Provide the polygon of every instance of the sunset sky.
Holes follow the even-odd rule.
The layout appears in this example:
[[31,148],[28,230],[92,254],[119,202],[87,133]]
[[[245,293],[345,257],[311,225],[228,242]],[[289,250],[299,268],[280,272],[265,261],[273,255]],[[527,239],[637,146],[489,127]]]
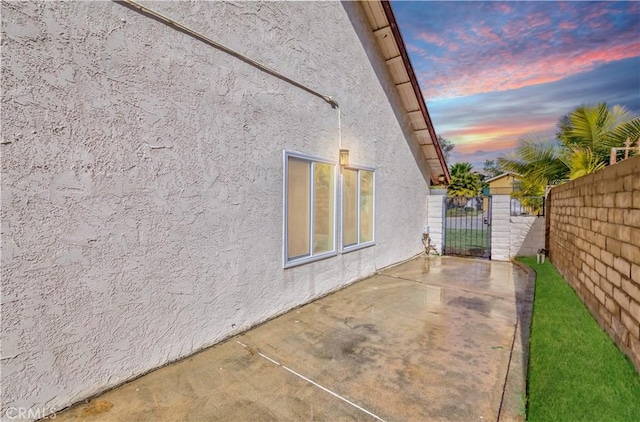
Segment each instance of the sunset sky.
[[520,135],[531,132],[543,133],[551,140],[558,118],[580,105],[604,101],[611,105],[620,104],[640,114],[640,2],[543,2],[392,1],[392,6],[433,121],[437,133],[456,144],[449,164],[468,160],[480,171],[485,159],[492,159],[514,147]]

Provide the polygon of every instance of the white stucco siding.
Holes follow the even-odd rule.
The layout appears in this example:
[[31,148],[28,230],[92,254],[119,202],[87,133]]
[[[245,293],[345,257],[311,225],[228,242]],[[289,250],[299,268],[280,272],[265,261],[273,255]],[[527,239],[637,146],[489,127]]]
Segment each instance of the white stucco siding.
[[340,103],[343,148],[349,148],[352,163],[376,167],[376,246],[286,270],[282,269],[283,149],[337,160],[339,147],[338,112],[322,100],[233,57],[113,2],[2,3],[2,367],[3,407],[60,408],[158,366],[187,355],[282,312],[420,252],[428,188],[405,138],[407,122],[358,4],[331,2],[222,3],[212,2],[143,4],[333,97]]

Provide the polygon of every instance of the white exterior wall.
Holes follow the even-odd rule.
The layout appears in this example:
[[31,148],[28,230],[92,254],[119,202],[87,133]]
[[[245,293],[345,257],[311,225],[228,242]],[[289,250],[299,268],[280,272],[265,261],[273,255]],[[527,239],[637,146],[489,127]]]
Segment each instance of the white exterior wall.
[[535,255],[538,250],[545,247],[545,221],[544,217],[526,216],[512,216],[510,220],[510,257]]
[[145,5],[336,99],[340,103],[342,147],[350,150],[352,163],[376,168],[376,246],[286,270],[282,267],[283,149],[338,160],[339,143],[338,112],[320,99],[231,56],[113,2],[2,2],[2,367],[3,407],[25,407],[55,410],[193,352],[422,251],[421,235],[426,216],[427,185],[406,140],[409,124],[359,5],[351,2],[305,2],[243,3],[203,2],[177,3],[144,1]]
[[491,201],[491,259],[499,261],[508,261],[510,258],[510,195],[493,195]]
[[427,221],[426,225],[428,226],[430,231],[431,243],[434,244],[438,253],[442,254],[443,230],[443,216],[444,198],[446,194],[446,190],[431,189],[431,195],[427,197]]

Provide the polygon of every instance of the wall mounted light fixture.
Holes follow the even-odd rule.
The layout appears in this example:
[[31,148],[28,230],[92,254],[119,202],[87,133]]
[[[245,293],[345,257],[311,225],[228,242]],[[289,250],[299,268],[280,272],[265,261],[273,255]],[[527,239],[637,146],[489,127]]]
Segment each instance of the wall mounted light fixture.
[[340,166],[344,167],[349,165],[349,150],[347,149],[340,149],[340,155],[339,162]]

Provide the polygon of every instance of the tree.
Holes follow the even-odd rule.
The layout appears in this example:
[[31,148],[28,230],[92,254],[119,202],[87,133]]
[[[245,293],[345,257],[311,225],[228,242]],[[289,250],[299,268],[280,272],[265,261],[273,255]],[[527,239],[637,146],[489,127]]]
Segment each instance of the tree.
[[472,172],[473,168],[471,164],[467,162],[462,162],[464,163],[457,163],[453,164],[450,168],[450,174],[452,177],[457,176],[461,176],[466,174],[470,174]]
[[551,184],[555,184],[559,181],[568,178],[568,168],[564,162],[560,159],[561,149],[559,145],[554,142],[547,139],[541,134],[527,134],[518,139],[518,145],[515,150],[499,156],[498,163],[505,171],[517,173],[524,179],[528,179],[530,183],[545,186]]
[[[471,172],[473,166],[469,163],[456,163],[450,167],[451,181],[447,190],[447,195],[451,197],[466,198],[478,196],[481,188],[481,184],[478,175]],[[462,206],[466,201],[462,200],[455,205]]]
[[498,157],[498,163],[504,170],[518,173],[533,184],[544,185],[568,179],[573,179],[597,171],[608,164],[611,147],[621,147],[627,138],[636,139],[640,138],[640,118],[623,107],[617,105],[610,108],[603,102],[593,106],[583,105],[561,118],[557,125],[556,142],[549,142],[534,134],[526,135],[519,139],[519,144],[515,151]]
[[439,135],[438,134],[437,139],[437,140],[440,146],[444,156],[446,162],[448,162],[450,158],[450,152],[454,149],[455,145],[450,141],[446,139]]
[[516,189],[512,194],[512,198],[518,198],[522,208],[527,211],[531,215],[540,215],[542,214],[544,202],[542,197],[545,196],[546,185],[539,180],[526,178],[520,180],[517,191]]
[[[566,147],[569,155],[574,152],[583,156],[578,162],[589,168],[594,168],[597,163],[607,164],[612,147],[622,147],[627,138],[635,139],[640,136],[640,118],[622,106],[616,105],[609,109],[605,103],[600,103],[594,106],[581,106],[561,118],[558,124],[558,131],[556,135],[561,144]],[[590,150],[591,154],[584,154],[585,150]],[[579,170],[577,167],[571,170]]]
[[496,164],[495,160],[485,160],[483,167],[483,173],[486,178],[489,179],[496,177],[504,173],[501,169],[499,165],[500,164]]

